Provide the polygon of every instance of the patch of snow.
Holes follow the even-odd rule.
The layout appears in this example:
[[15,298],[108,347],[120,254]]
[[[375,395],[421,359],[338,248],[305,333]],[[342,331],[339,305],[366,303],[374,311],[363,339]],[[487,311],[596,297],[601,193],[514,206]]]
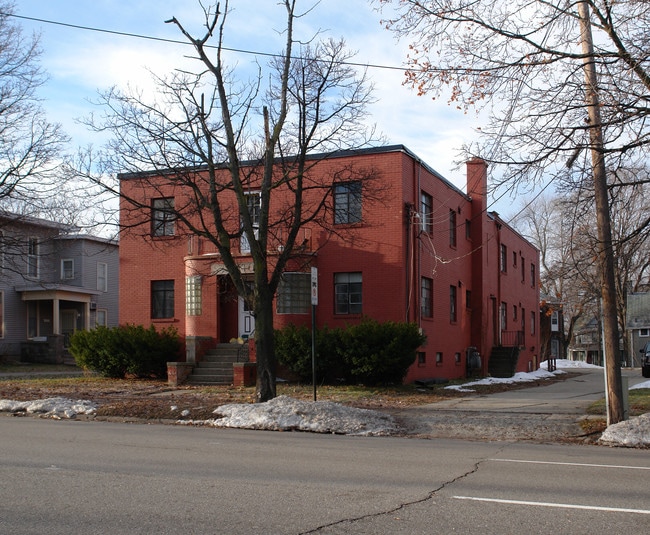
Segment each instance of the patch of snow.
[[608,426],[599,439],[600,443],[608,445],[632,447],[646,447],[650,446],[650,412],[636,417],[634,417],[626,421]]
[[97,406],[94,402],[86,400],[75,400],[59,397],[38,400],[26,401],[17,401],[5,399],[0,400],[0,412],[36,414],[37,413],[47,417],[58,419],[64,418],[69,419],[74,418],[79,414],[89,415],[95,413]]
[[650,389],[650,380],[649,380],[629,387],[629,390],[638,389]]
[[377,436],[390,435],[400,429],[392,417],[377,411],[349,407],[327,401],[312,402],[299,400],[286,396],[279,396],[265,403],[253,404],[230,404],[221,406],[215,409],[216,418],[202,421],[180,421],[178,423],[264,430],[290,430],[368,436]]
[[541,379],[549,379],[566,372],[557,369],[555,372],[549,372],[540,368],[538,371],[528,373],[520,372],[509,378],[503,378],[489,377],[475,381],[464,383],[460,385],[451,385],[444,388],[461,392],[472,392],[476,391],[467,387],[483,385],[508,384],[532,382]]
[[[561,369],[564,368],[598,368],[602,369],[602,367],[584,362],[585,361],[579,361],[563,359],[556,359],[556,367]],[[548,369],[548,361],[543,361],[540,365],[540,369]]]

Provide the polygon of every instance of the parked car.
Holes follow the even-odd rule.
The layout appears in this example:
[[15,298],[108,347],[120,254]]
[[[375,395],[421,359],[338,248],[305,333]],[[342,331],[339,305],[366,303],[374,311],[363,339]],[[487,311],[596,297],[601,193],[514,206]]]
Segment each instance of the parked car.
[[642,355],[642,376],[646,378],[650,378],[650,342],[648,342],[640,351]]

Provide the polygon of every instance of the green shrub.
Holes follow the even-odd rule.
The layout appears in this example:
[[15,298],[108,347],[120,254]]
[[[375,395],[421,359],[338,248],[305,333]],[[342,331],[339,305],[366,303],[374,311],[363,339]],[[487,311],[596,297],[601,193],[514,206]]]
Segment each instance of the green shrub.
[[[322,383],[331,384],[342,381],[349,383],[358,383],[370,386],[381,384],[400,383],[416,356],[416,351],[426,340],[415,324],[392,322],[381,323],[370,319],[364,319],[360,324],[341,329],[329,329],[325,327],[317,331],[316,342],[316,368],[317,380]],[[311,330],[307,327],[296,327],[292,325],[276,332],[276,352],[279,362],[288,368],[306,382],[310,382],[312,377],[311,352]]]
[[126,325],[113,328],[99,327],[93,330],[76,332],[71,338],[70,351],[78,366],[95,371],[106,377],[122,378],[129,374],[138,377],[166,377],[167,362],[177,358],[181,343],[176,330],[172,327],[158,331],[152,326],[146,329],[142,326]]
[[345,332],[343,345],[346,349],[345,360],[348,366],[353,381],[369,386],[381,384],[401,383],[416,357],[416,350],[425,342],[426,337],[421,334],[417,325],[413,323],[393,322],[380,323],[371,319],[364,319],[360,324],[349,327]]
[[[292,324],[283,329],[275,331],[275,348],[278,362],[294,374],[298,376],[301,381],[312,382],[312,344],[311,329],[305,326],[297,327]],[[316,373],[319,381],[330,384],[340,377],[340,355],[336,348],[339,337],[337,331],[330,330],[326,328],[317,331],[316,338]]]

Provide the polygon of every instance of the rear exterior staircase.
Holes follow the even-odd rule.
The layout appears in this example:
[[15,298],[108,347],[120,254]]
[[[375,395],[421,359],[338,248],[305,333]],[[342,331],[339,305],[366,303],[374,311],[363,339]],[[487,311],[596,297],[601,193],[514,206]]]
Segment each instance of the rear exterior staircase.
[[488,365],[488,372],[490,376],[498,378],[509,378],[514,376],[520,351],[519,347],[515,346],[495,346],[492,349]]
[[187,384],[202,385],[229,385],[233,384],[233,364],[239,362],[248,362],[248,345],[235,343],[222,343],[207,351],[201,360],[194,368],[192,372],[187,379]]

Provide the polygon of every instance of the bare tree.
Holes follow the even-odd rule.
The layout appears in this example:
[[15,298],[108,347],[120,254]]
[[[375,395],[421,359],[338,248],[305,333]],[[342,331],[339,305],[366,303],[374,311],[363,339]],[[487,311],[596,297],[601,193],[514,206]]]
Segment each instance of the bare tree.
[[[156,79],[159,94],[148,99],[136,91],[111,90],[102,95],[105,116],[88,120],[91,127],[112,133],[112,140],[98,163],[100,174],[93,179],[107,188],[116,188],[104,178],[111,172],[130,173],[151,191],[172,187],[184,194],[166,208],[180,230],[213,243],[236,290],[254,311],[258,369],[257,401],[265,401],[276,396],[272,301],[287,263],[301,251],[302,237],[300,231],[306,224],[319,225],[327,232],[332,232],[332,185],[339,180],[353,180],[363,183],[363,196],[371,196],[377,172],[333,163],[327,176],[312,170],[336,151],[364,147],[370,142],[364,122],[366,105],[371,101],[371,88],[364,73],[360,75],[345,63],[350,57],[343,42],[329,40],[300,46],[294,36],[294,23],[298,16],[296,0],[280,1],[286,13],[285,49],[271,60],[268,71],[258,64],[258,75],[252,82],[237,79],[235,70],[227,65],[223,43],[229,14],[228,2],[204,7],[205,33],[195,38],[177,18],[170,19],[193,47],[199,64],[196,72],[180,71]],[[120,191],[123,229],[126,221],[134,223],[133,231],[151,216],[148,203]],[[246,275],[237,258],[240,240],[246,240],[254,268],[253,285],[247,284]]]
[[395,13],[387,23],[389,28],[412,41],[407,79],[421,94],[431,93],[437,96],[449,89],[450,101],[462,108],[490,105],[490,118],[480,141],[466,149],[503,170],[497,182],[515,189],[548,180],[568,180],[592,186],[598,216],[600,281],[607,355],[609,401],[608,418],[612,424],[623,418],[610,220],[606,186],[605,157],[609,169],[622,169],[648,150],[650,135],[647,125],[650,76],[648,69],[650,45],[647,29],[650,18],[650,4],[634,0],[612,2],[605,0],[571,0],[556,2],[529,0],[495,1],[481,0],[404,0],[400,2],[377,0],[381,4],[397,4]]
[[[599,315],[599,278],[595,260],[598,254],[598,237],[594,231],[596,224],[592,206],[593,202],[590,192],[575,191],[553,196],[542,196],[527,204],[511,223],[540,249],[540,288],[542,293],[562,304],[564,316],[566,321],[565,342],[571,341],[576,321],[587,315]],[[646,222],[648,214],[647,186],[644,182],[645,171],[639,168],[632,178],[626,173],[611,172],[613,178],[610,190],[610,204],[612,213],[613,255],[616,265],[616,305],[620,332],[626,332],[626,296],[628,292],[644,291],[650,284],[650,228]],[[623,336],[624,352],[629,355],[628,338]],[[633,180],[639,181],[630,187]]]
[[57,172],[62,162],[62,146],[67,139],[58,126],[47,121],[37,95],[37,89],[47,80],[38,63],[40,52],[38,35],[24,36],[19,26],[13,22],[14,5],[3,0],[0,4],[0,208],[6,211],[17,206],[31,213],[38,212],[39,202],[55,192],[58,186]]

